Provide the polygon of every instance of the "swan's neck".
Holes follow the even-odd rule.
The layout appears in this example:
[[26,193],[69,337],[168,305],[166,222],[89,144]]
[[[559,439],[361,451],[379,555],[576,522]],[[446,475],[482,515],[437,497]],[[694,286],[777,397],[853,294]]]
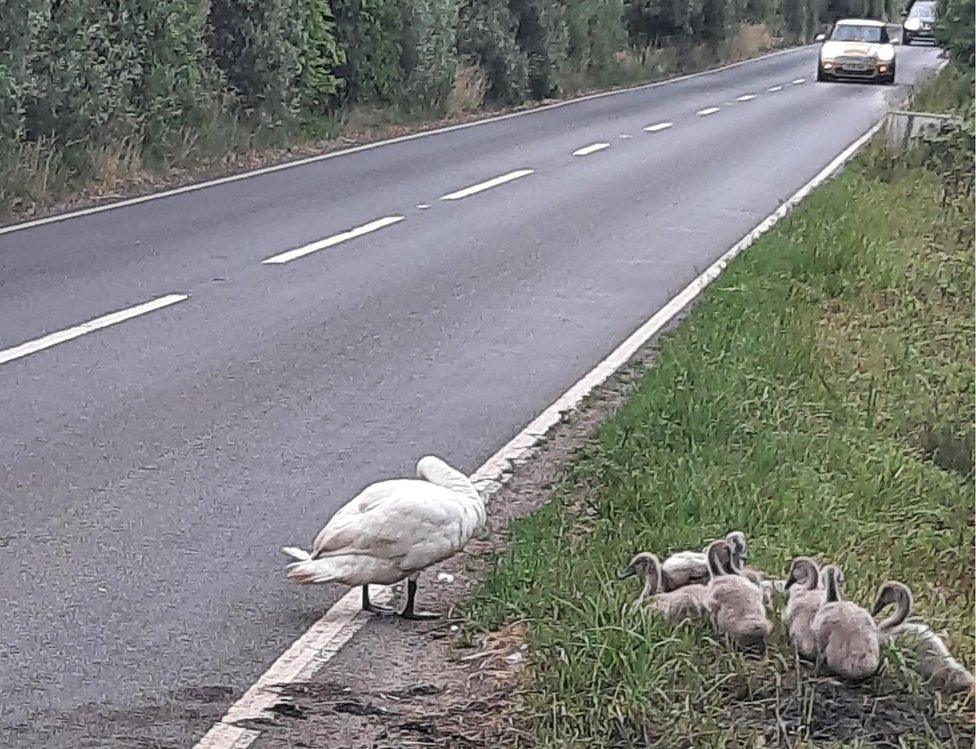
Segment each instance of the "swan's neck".
[[657,565],[649,565],[645,575],[645,580],[643,589],[641,595],[641,600],[645,600],[658,592],[660,588],[660,581],[661,573]]
[[826,592],[825,597],[825,602],[835,602],[840,601],[839,589],[835,574],[828,574],[826,577],[826,584],[825,588]]
[[819,572],[815,569],[808,570],[808,575],[804,589],[808,591],[812,591],[817,589],[819,585]]
[[889,631],[898,627],[908,618],[911,610],[911,600],[901,592],[896,599],[896,610],[892,615],[880,622],[879,627],[882,631]]

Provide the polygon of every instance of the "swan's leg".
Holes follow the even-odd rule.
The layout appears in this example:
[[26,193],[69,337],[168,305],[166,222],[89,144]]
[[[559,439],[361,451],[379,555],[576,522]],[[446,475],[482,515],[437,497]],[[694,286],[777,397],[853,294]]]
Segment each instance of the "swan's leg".
[[362,610],[378,615],[389,615],[394,614],[397,612],[390,608],[374,605],[369,598],[368,585],[362,585]]
[[440,618],[437,613],[419,612],[414,610],[417,585],[416,577],[412,577],[407,579],[407,601],[401,616],[406,619],[415,620],[428,620]]

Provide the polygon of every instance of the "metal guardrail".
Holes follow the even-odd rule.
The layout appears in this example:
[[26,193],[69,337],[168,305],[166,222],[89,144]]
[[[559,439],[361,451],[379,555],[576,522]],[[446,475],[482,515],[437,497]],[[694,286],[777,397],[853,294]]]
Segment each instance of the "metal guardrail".
[[948,114],[899,110],[891,110],[886,117],[883,129],[887,143],[891,146],[905,150],[909,150],[912,146],[913,142],[930,135],[935,135],[948,125],[961,125],[963,121],[959,116]]

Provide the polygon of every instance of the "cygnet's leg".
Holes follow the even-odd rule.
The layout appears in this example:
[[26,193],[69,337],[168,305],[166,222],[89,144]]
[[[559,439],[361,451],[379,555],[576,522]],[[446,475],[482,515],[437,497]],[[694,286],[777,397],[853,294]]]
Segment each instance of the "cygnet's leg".
[[418,612],[414,610],[415,601],[417,586],[417,575],[410,577],[407,581],[407,601],[401,616],[406,619],[413,620],[430,620],[439,618],[438,613]]
[[374,604],[370,601],[368,589],[368,584],[362,586],[362,608],[363,610],[376,615],[390,615],[398,613],[394,609],[380,606]]

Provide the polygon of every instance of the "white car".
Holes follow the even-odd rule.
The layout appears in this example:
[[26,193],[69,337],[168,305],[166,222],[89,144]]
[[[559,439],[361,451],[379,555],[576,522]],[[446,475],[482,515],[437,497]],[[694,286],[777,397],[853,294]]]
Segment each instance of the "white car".
[[816,40],[823,42],[820,49],[817,73],[817,81],[824,81],[841,79],[878,81],[889,84],[894,84],[896,69],[894,43],[889,36],[887,25],[881,21],[857,19],[845,19],[836,22],[829,35],[819,35]]
[[936,3],[932,0],[916,0],[904,15],[902,40],[904,45],[911,45],[914,40],[922,39],[934,42],[934,25],[936,21]]

